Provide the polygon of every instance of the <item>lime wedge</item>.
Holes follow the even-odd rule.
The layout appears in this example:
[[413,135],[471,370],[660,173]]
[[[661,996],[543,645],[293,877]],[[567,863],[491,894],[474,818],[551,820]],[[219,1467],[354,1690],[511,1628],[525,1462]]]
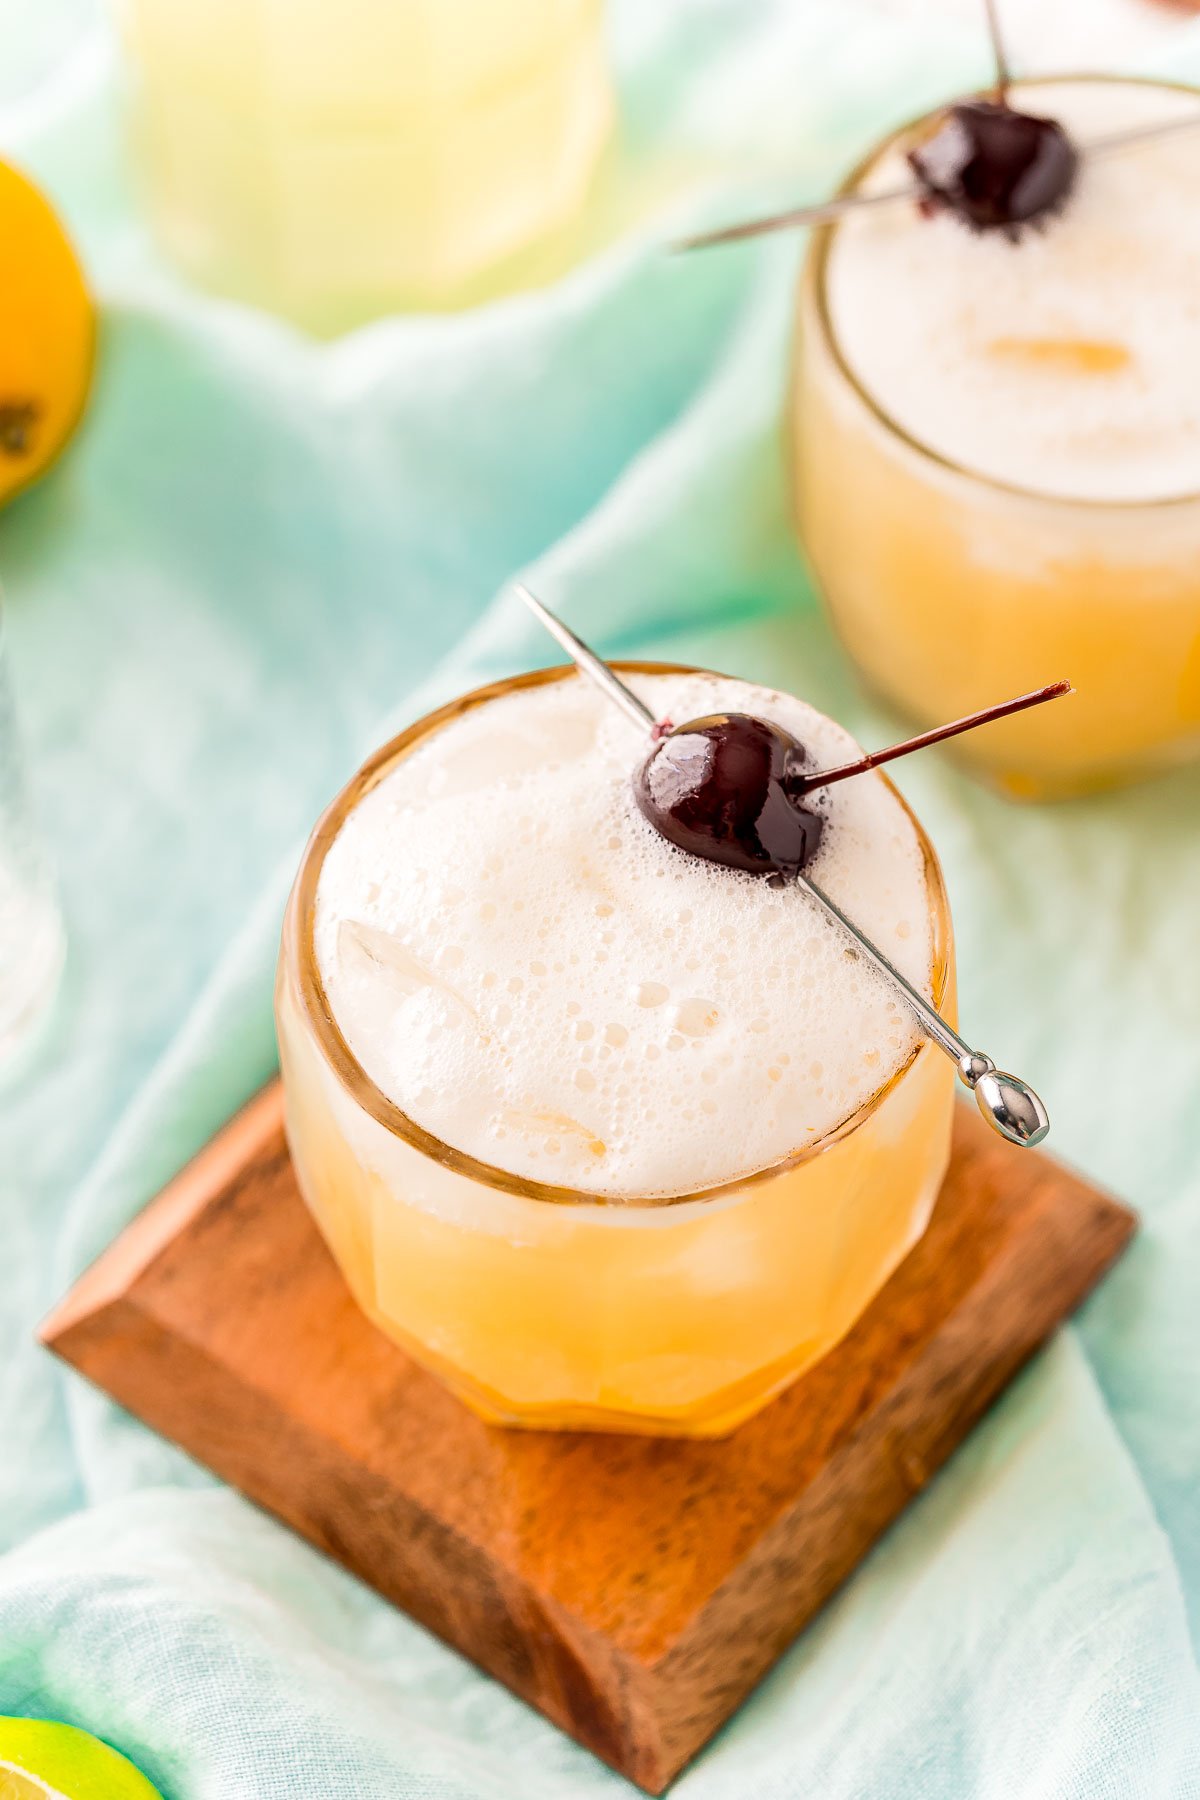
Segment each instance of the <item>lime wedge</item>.
[[0,1718],[0,1800],[162,1800],[161,1796],[131,1762],[97,1738],[68,1724],[17,1718]]

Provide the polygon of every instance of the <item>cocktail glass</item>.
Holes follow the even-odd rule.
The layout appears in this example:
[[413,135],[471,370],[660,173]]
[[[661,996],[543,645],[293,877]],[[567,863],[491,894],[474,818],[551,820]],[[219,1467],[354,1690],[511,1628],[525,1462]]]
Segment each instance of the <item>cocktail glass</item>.
[[[1078,691],[1071,702],[1029,713],[956,740],[952,754],[1014,798],[1051,800],[1124,782],[1200,755],[1200,492],[1147,501],[1081,501],[1005,484],[947,460],[897,424],[859,381],[842,354],[826,283],[834,226],[815,231],[801,279],[792,424],[798,528],[834,626],[868,684],[918,729],[967,713],[995,698],[1068,676]],[[853,190],[892,138],[873,148],[842,190]]]
[[[359,1304],[376,1324],[488,1419],[510,1425],[692,1435],[723,1434],[758,1409],[840,1339],[924,1230],[948,1162],[954,1068],[936,1048],[923,1040],[898,1073],[835,1130],[793,1155],[746,1178],[699,1192],[618,1202],[518,1177],[437,1140],[379,1091],[355,1058],[330,1011],[314,951],[314,912],[323,859],[346,817],[399,760],[457,716],[515,690],[580,677],[560,668],[524,675],[476,691],[418,722],[378,752],[332,803],[309,841],[288,907],[277,979],[277,1019],[290,1147],[301,1190]],[[953,1017],[954,967],[950,916],[935,853],[919,826],[934,942],[932,1001]],[[659,664],[625,663],[622,671],[683,673]]]
[[6,1063],[27,1042],[55,995],[65,955],[65,932],[50,864],[33,816],[9,672],[4,610],[0,601],[0,1066]]

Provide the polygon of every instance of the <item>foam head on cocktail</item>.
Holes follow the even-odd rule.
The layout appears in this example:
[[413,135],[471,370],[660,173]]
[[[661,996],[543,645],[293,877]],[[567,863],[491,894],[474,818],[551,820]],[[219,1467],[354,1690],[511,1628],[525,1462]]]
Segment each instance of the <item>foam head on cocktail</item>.
[[[889,992],[805,907],[801,896],[674,849],[647,825],[629,791],[635,756],[626,724],[575,680],[501,697],[430,736],[360,800],[327,850],[317,895],[314,948],[333,1015],[355,1056],[381,1091],[438,1138],[516,1175],[626,1201],[677,1195],[750,1175],[824,1135],[869,1099],[878,1084],[862,1047],[893,1050],[883,1074],[892,1076],[916,1044],[911,1021]],[[931,965],[929,910],[920,845],[896,795],[874,781],[851,787],[822,813],[829,839],[812,866],[888,941],[908,976],[926,987]],[[841,758],[847,736],[800,701],[708,677],[646,677],[640,685],[658,715],[700,716],[731,696],[805,743],[813,767]]]

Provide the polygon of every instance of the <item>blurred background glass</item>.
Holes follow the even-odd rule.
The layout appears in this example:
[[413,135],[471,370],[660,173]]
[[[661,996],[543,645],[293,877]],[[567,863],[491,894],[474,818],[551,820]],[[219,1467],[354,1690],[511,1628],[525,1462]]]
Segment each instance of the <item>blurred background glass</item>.
[[2,600],[0,604],[0,1064],[7,1060],[30,1036],[55,994],[64,958],[65,936],[51,867],[33,818],[13,695]]
[[157,234],[184,269],[207,286],[282,313],[318,332],[334,332],[402,306],[458,306],[504,288],[505,266],[523,247],[569,222],[588,190],[613,119],[601,0],[344,0],[124,0],[118,11],[133,75],[133,137]]

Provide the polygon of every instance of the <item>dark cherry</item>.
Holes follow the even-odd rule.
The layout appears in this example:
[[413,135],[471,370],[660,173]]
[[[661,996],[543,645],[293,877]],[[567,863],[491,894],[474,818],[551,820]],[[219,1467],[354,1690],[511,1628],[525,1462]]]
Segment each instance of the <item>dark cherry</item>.
[[636,802],[649,823],[680,850],[738,869],[785,878],[803,868],[817,852],[824,824],[823,815],[800,802],[792,790],[802,783],[807,760],[803,746],[783,728],[749,715],[734,713],[700,718],[670,730],[659,739],[635,773],[633,783]]
[[1015,238],[1021,227],[1061,207],[1073,187],[1080,159],[1069,137],[1057,120],[1019,112],[1002,101],[975,100],[950,106],[933,134],[910,153],[908,159],[931,207],[951,210],[976,230],[1003,229]]

